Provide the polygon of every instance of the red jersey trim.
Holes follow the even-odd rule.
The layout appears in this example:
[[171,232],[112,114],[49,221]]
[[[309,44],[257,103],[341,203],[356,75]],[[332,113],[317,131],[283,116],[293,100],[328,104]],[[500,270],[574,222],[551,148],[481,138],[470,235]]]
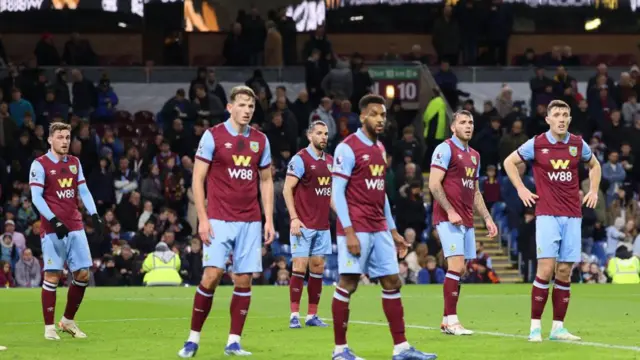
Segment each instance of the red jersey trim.
[[332,176],[337,176],[347,180],[349,180],[350,177],[340,173],[332,173]]
[[268,163],[268,164],[264,166],[259,166],[259,168],[258,166],[259,170],[263,170],[269,168],[271,165],[271,163]]
[[208,164],[210,164],[212,161],[205,158],[199,156],[195,156],[195,158]]
[[36,182],[32,183],[29,183],[30,186],[36,186],[44,188],[44,185],[39,183],[35,183]]
[[517,155],[519,156],[522,161],[526,163],[528,161],[526,160],[525,160],[523,156],[520,154],[518,150],[516,150]]
[[432,168],[436,168],[445,172],[447,172],[447,169],[444,168],[438,165],[431,165]]
[[79,185],[85,184],[86,182],[86,180],[81,180],[83,181],[79,181],[78,184]]

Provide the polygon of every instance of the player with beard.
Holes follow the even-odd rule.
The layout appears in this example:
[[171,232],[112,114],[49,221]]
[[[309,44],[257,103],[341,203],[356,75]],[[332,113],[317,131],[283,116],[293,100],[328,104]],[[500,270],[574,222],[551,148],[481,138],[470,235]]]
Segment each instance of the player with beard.
[[284,186],[283,193],[286,204],[291,220],[290,228],[293,265],[293,269],[290,285],[290,328],[301,328],[299,317],[299,310],[306,271],[309,266],[308,295],[308,309],[305,324],[307,326],[327,327],[328,325],[318,318],[317,310],[321,295],[324,266],[324,256],[332,253],[329,216],[331,197],[331,169],[333,162],[333,157],[323,152],[327,145],[328,129],[326,123],[319,121],[313,121],[307,131],[307,136],[310,143],[308,147],[299,151],[290,161]]
[[33,161],[30,171],[30,185],[33,202],[41,216],[41,237],[44,266],[44,276],[41,295],[42,308],[45,325],[44,337],[48,340],[60,340],[55,328],[54,321],[56,301],[56,291],[65,263],[73,275],[73,279],[67,293],[67,302],[64,314],[57,327],[75,338],[87,338],[86,334],[79,329],[74,320],[75,315],[79,308],[89,281],[89,269],[93,264],[81,214],[78,208],[78,196],[82,199],[85,208],[92,217],[93,225],[100,237],[103,229],[93,198],[86,184],[79,158],[68,154],[71,137],[71,125],[59,122],[50,124],[48,141],[51,146],[49,152]]
[[[266,246],[273,241],[275,234],[273,222],[274,191],[271,169],[271,155],[269,142],[263,133],[249,126],[255,109],[255,94],[249,87],[239,86],[232,89],[227,109],[230,114],[230,119],[207,130],[202,136],[196,155],[192,186],[199,223],[198,233],[203,243],[203,276],[195,294],[192,312],[191,329],[188,339],[178,354],[182,358],[194,357],[199,349],[200,333],[212,306],[214,292],[224,273],[229,255],[233,250],[233,280],[235,285],[230,305],[231,324],[227,344],[224,350],[225,355],[248,356],[252,354],[242,349],[240,341],[251,301],[252,273],[262,273],[261,251],[262,245],[262,234],[261,227],[262,217],[258,195],[259,187],[265,217],[264,236]],[[205,197],[205,182],[207,187],[207,197]]]
[[460,279],[464,274],[466,267],[465,260],[476,259],[475,237],[473,215],[474,207],[484,219],[490,237],[497,236],[497,228],[486,206],[478,184],[480,165],[480,157],[478,152],[469,146],[474,130],[474,122],[472,114],[464,109],[454,114],[451,129],[453,136],[437,146],[432,157],[429,186],[434,201],[433,214],[433,223],[442,242],[442,248],[448,265],[448,269],[443,286],[444,304],[444,313],[441,329],[443,333],[457,336],[474,334],[462,326],[457,315],[457,304],[460,293]]
[[417,350],[408,343],[405,334],[404,312],[400,292],[402,283],[398,275],[399,269],[396,254],[406,255],[408,245],[396,229],[389,202],[385,192],[386,156],[384,146],[376,139],[383,132],[387,113],[384,99],[376,95],[366,95],[359,102],[361,127],[357,132],[348,136],[336,149],[334,156],[332,187],[332,195],[338,218],[337,226],[338,256],[340,278],[333,297],[332,309],[335,345],[332,360],[357,360],[362,358],[355,355],[348,346],[346,336],[349,317],[349,307],[350,297],[357,289],[361,274],[367,274],[372,278],[378,278],[382,288],[382,304],[394,343],[393,360],[417,359],[421,360],[438,358],[435,354],[428,354]]
[[[552,296],[553,320],[549,340],[578,341],[582,339],[570,333],[564,326],[564,319],[568,309],[570,297],[570,283],[573,264],[581,261],[582,235],[581,230],[582,204],[594,209],[598,201],[598,191],[601,179],[601,166],[588,145],[581,137],[567,132],[571,121],[570,106],[563,101],[555,100],[548,105],[546,120],[550,127],[548,131],[529,140],[506,158],[504,162],[504,168],[525,206],[532,207],[540,197],[536,207],[536,244],[538,261],[535,280],[532,287],[531,300],[531,321],[529,342],[542,342],[541,319],[549,294],[550,280],[555,276]],[[532,193],[524,185],[518,171],[518,166],[523,166],[525,162],[532,162],[534,178],[538,195]],[[579,168],[588,163],[590,191],[580,200],[580,189]]]

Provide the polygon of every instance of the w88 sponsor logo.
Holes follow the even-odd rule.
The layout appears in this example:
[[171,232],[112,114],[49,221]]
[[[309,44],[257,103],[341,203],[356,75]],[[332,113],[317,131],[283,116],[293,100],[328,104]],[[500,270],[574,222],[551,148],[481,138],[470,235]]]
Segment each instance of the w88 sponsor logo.
[[253,171],[252,169],[244,168],[228,168],[228,171],[230,178],[234,179],[245,180],[253,180],[254,176]]
[[56,194],[59,199],[71,199],[75,198],[75,189],[68,189],[64,190],[60,190],[56,191]]

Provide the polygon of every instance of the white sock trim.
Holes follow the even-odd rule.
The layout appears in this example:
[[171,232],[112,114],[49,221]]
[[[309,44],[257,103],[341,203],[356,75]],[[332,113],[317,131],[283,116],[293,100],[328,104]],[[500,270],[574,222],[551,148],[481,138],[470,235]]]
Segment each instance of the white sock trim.
[[334,291],[334,295],[333,297],[338,300],[347,303],[349,303],[349,298],[346,297],[342,295],[336,291],[335,293]]
[[541,289],[549,289],[549,284],[543,284],[536,281],[534,281],[533,284],[533,286]]
[[206,293],[199,288],[198,289],[197,287],[196,292],[199,294],[205,297],[213,297],[213,293],[210,294]]
[[445,277],[448,278],[452,279],[456,281],[460,281],[460,277],[456,275],[454,275],[450,273],[446,273]]
[[560,285],[556,284],[554,284],[554,288],[561,290],[570,291],[570,287]]
[[250,297],[252,293],[250,292],[252,291],[244,293],[234,291],[233,294],[233,295],[237,296],[246,297]]
[[323,278],[323,274],[318,274],[311,272],[310,273],[310,277],[317,278],[317,279],[321,279]]

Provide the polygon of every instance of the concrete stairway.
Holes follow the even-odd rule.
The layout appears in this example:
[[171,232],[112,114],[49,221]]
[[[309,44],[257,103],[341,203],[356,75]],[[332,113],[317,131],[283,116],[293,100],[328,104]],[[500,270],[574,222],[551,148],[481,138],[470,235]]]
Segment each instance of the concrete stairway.
[[488,232],[485,228],[484,222],[482,218],[477,215],[474,218],[474,224],[476,239],[478,241],[482,241],[484,245],[484,251],[491,257],[493,269],[500,279],[501,283],[518,283],[522,282],[522,277],[517,269],[515,269],[509,260],[509,257],[506,249],[501,249],[498,237],[492,239],[488,237]]

